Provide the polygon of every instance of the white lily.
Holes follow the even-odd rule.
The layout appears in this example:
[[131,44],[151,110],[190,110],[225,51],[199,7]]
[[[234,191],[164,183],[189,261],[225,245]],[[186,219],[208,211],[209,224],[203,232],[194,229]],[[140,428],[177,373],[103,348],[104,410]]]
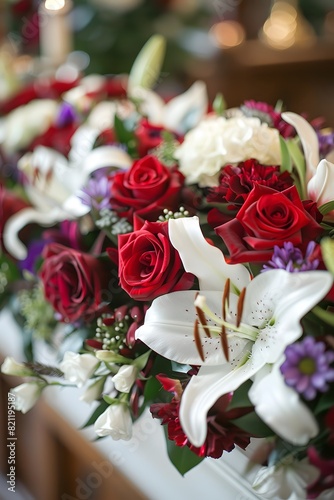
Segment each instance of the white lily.
[[248,394],[251,401],[256,408],[256,412],[264,422],[280,436],[285,440],[295,445],[304,445],[308,443],[310,439],[316,436],[319,430],[317,422],[313,414],[302,401],[296,391],[285,383],[284,378],[280,371],[280,367],[284,360],[284,357],[274,364],[272,368],[267,365],[255,376],[254,382]]
[[201,81],[196,81],[188,90],[172,99],[167,103],[156,93],[149,89],[141,87],[133,87],[129,93],[129,96],[139,101],[139,108],[141,113],[146,116],[151,123],[163,126],[170,130],[183,134],[197,125],[207,112],[208,106],[208,99],[206,85]]
[[286,461],[270,467],[262,467],[258,472],[254,480],[252,487],[260,497],[269,499],[276,498],[287,500],[299,500],[306,499],[306,487],[318,478],[319,474],[319,470],[315,467],[309,464],[307,460],[298,461],[294,461],[291,457],[287,457]]
[[[318,207],[328,202],[334,201],[334,164],[323,158],[320,162],[313,177],[309,181],[307,188],[309,198],[316,202]],[[332,211],[325,216],[333,221],[334,215],[334,211]]]
[[76,218],[84,215],[89,211],[89,207],[84,205],[79,196],[91,173],[100,168],[107,167],[127,168],[131,165],[132,161],[129,155],[121,149],[113,146],[103,146],[86,152],[85,159],[79,162],[69,162],[63,155],[52,149],[38,145],[32,153],[27,153],[18,161],[18,167],[25,175],[27,180],[26,193],[32,206],[22,210],[11,217],[6,223],[3,236],[6,247],[11,254],[18,259],[24,259],[27,252],[26,248],[18,238],[19,231],[27,224],[35,222],[43,226],[50,226],[59,221]]
[[11,154],[28,146],[34,138],[40,135],[46,131],[53,121],[58,110],[58,103],[50,99],[36,99],[26,104],[18,107],[12,111],[4,118],[0,121],[0,143],[2,147],[7,154]]
[[[204,443],[207,432],[207,412],[220,396],[235,390],[267,365],[275,363],[282,355],[286,347],[300,337],[303,331],[299,321],[330,289],[333,279],[327,271],[315,271],[299,273],[289,273],[284,270],[273,270],[259,275],[249,282],[248,273],[242,265],[229,266],[220,251],[206,242],[201,232],[197,218],[169,220],[169,233],[172,244],[178,250],[186,270],[198,276],[201,291],[194,304],[195,293],[191,291],[175,292],[155,299],[145,318],[145,324],[137,330],[136,336],[156,352],[179,363],[201,366],[197,376],[192,377],[183,394],[180,409],[180,420],[184,431],[194,446],[200,446]],[[221,346],[224,336],[228,343],[228,361]],[[209,336],[204,332],[202,315],[206,317]],[[231,281],[230,292],[225,287],[228,277]],[[194,328],[196,317],[198,325]]]
[[[302,117],[295,113],[287,112],[282,114],[283,119],[295,128],[299,136],[304,152],[306,164],[306,170],[307,192],[309,198],[316,202],[318,207],[330,201],[334,201],[334,190],[333,186],[334,172],[334,165],[330,160],[330,158],[324,159],[320,161],[319,152],[319,143],[317,135],[313,127]],[[334,210],[329,215],[328,213],[326,218],[333,219]]]

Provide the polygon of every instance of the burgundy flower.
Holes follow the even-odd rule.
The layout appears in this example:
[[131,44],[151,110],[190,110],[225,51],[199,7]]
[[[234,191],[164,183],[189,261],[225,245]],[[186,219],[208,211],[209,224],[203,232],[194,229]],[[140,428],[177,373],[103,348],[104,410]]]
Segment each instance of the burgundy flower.
[[216,228],[216,232],[224,241],[230,254],[230,263],[257,262],[264,262],[269,260],[273,253],[275,245],[283,246],[285,241],[289,241],[294,245],[305,251],[308,241],[314,240],[323,233],[323,229],[304,207],[296,188],[293,186],[281,192],[275,190],[265,186],[255,185],[245,202],[234,219]]
[[53,124],[42,134],[33,140],[31,144],[29,145],[28,150],[33,151],[36,147],[40,145],[54,149],[65,156],[67,156],[71,148],[71,144],[70,140],[77,129],[79,124],[74,123],[70,123],[63,126],[64,127],[59,127]]
[[252,100],[247,100],[241,107],[242,111],[246,116],[257,117],[263,122],[267,123],[268,125],[277,129],[284,138],[295,137],[295,132],[294,128],[282,119],[281,114],[274,109],[270,104],[263,102],[259,102]]
[[181,191],[184,181],[184,177],[179,171],[170,169],[161,164],[157,158],[153,156],[145,156],[142,159],[135,161],[131,168],[126,171],[117,172],[111,179],[112,183],[111,190],[110,202],[112,209],[118,212],[120,217],[126,217],[131,223],[133,214],[135,213],[144,218],[148,214],[159,209],[161,213],[164,207],[175,211],[180,205]]
[[189,289],[193,283],[193,276],[185,271],[178,253],[171,244],[168,233],[168,222],[153,222],[145,221],[142,228],[133,232],[119,236],[119,273],[120,283],[123,289],[133,298],[137,300],[152,300],[158,296],[174,291]]
[[230,209],[238,210],[242,206],[255,184],[267,186],[278,191],[282,191],[293,185],[293,180],[288,172],[280,173],[279,166],[268,166],[260,164],[256,159],[250,159],[235,165],[226,165],[222,170],[219,180],[219,186],[210,189],[209,195],[207,197],[207,202],[223,203],[227,203]]
[[51,243],[44,248],[42,255],[44,260],[39,274],[44,286],[45,297],[52,305],[63,321],[74,322],[79,321],[80,319],[88,321],[95,317],[103,311],[106,305],[106,300],[111,301],[111,294],[108,290],[111,274],[109,266],[105,263],[91,255],[69,248],[57,243]]
[[230,421],[250,412],[250,408],[227,410],[228,405],[232,397],[231,393],[221,397],[209,412],[207,418],[208,430],[205,443],[200,447],[196,447],[191,444],[184,432],[181,426],[179,417],[180,399],[178,395],[178,387],[172,384],[166,384],[167,378],[163,379],[159,378],[166,390],[175,394],[170,403],[158,403],[152,404],[150,408],[153,418],[161,419],[161,425],[167,425],[168,434],[168,438],[173,441],[180,447],[187,446],[197,455],[201,457],[209,456],[213,458],[218,458],[222,455],[224,451],[232,452],[236,445],[244,449],[249,445],[251,435],[234,424]]
[[53,78],[47,78],[43,77],[34,81],[33,83],[26,86],[15,94],[0,104],[0,114],[6,114],[18,107],[26,104],[35,99],[57,99],[65,92],[69,90],[78,84],[78,80],[76,79],[71,81],[67,80],[60,80]]
[[308,449],[308,458],[310,463],[319,469],[319,476],[317,480],[307,487],[307,499],[314,499],[318,497],[321,493],[334,487],[334,459],[326,459],[320,456],[318,452],[313,446]]

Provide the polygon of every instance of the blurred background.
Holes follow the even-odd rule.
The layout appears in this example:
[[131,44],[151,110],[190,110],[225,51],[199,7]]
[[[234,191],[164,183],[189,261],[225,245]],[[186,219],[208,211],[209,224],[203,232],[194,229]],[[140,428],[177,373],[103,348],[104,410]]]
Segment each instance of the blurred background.
[[159,84],[161,93],[177,92],[199,78],[206,82],[211,100],[219,92],[223,93],[228,106],[240,105],[245,98],[266,101],[274,105],[280,98],[286,108],[300,113],[305,112],[312,119],[320,115],[330,123],[334,123],[334,108],[329,105],[334,89],[334,0],[100,0],[46,0],[56,5],[63,22],[69,23],[63,36],[54,41],[46,19],[50,13],[39,0],[2,0],[0,17],[2,46],[8,52],[15,54],[15,71],[24,72],[26,77],[39,70],[36,60],[40,56],[50,55],[56,45],[63,53],[75,51],[72,56],[86,73],[116,74],[129,71],[132,63],[140,48],[153,33],[162,33],[167,39],[168,45],[166,58]]

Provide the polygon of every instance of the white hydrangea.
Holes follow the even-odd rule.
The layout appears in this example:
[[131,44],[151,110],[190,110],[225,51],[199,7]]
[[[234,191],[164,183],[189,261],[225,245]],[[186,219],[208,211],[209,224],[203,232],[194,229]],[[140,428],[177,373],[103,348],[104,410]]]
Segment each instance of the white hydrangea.
[[181,172],[185,175],[187,184],[193,184],[197,183],[202,187],[218,185],[219,170],[227,163],[237,163],[254,157],[261,163],[271,165],[280,164],[281,157],[278,131],[261,122],[258,118],[239,116],[228,118],[217,116],[209,116],[196,127],[186,134],[184,142],[176,149],[175,157],[179,162]]

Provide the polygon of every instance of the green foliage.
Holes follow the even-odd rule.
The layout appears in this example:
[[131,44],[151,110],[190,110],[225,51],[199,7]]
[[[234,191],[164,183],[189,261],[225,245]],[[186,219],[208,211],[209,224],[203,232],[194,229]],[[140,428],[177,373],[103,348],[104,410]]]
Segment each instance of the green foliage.
[[86,428],[94,424],[98,417],[110,406],[107,402],[103,400],[97,407],[93,412],[89,418],[81,428],[82,429]]
[[256,437],[269,437],[274,435],[273,431],[265,424],[263,422],[258,416],[255,412],[253,412],[231,421],[237,426],[251,434]]
[[49,340],[51,337],[57,324],[57,322],[54,317],[54,311],[50,303],[45,300],[43,290],[40,284],[36,284],[32,289],[23,290],[18,293],[19,311],[24,320],[24,329],[28,331],[33,332],[33,336]]
[[190,470],[199,464],[203,459],[203,457],[200,457],[191,451],[187,446],[181,447],[177,446],[174,442],[168,439],[168,435],[166,425],[164,427],[166,442],[167,451],[169,458],[171,462],[182,476],[183,476]]

